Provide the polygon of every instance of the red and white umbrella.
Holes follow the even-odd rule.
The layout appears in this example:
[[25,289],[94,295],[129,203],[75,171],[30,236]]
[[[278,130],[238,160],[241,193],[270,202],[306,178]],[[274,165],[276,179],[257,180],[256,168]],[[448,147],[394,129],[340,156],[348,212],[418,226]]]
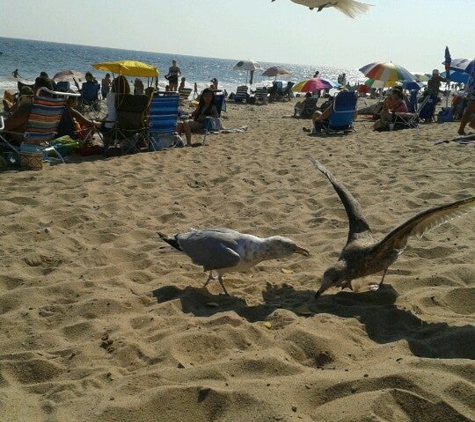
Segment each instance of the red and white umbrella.
[[286,69],[282,67],[276,66],[272,66],[265,70],[262,74],[262,76],[272,77],[283,76],[281,77],[291,76],[292,74],[291,72]]
[[52,79],[55,81],[66,81],[76,79],[83,79],[85,75],[81,72],[74,70],[68,69],[70,70],[65,70],[57,72],[53,77]]

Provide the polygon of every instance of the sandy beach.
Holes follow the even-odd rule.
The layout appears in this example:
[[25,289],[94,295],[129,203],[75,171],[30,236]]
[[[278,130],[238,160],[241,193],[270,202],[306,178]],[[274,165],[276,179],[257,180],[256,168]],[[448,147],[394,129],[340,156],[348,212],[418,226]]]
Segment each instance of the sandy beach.
[[[434,143],[455,137],[459,123],[422,124],[416,129],[380,133],[371,131],[372,121],[360,116],[355,123],[356,132],[345,136],[313,137],[302,131],[311,121],[290,118],[296,99],[289,103],[274,103],[263,106],[228,103],[223,123],[228,128],[248,126],[247,132],[209,135],[206,146],[114,157],[70,157],[66,165],[45,166],[41,172],[11,170],[0,174],[0,240],[0,420],[7,422],[217,421],[221,422],[314,421],[390,421],[447,422],[475,420],[475,211],[459,217],[418,239],[412,237],[404,253],[390,269],[380,291],[367,291],[368,283],[380,281],[378,275],[355,282],[355,292],[330,289],[316,302],[314,296],[325,268],[335,262],[346,241],[348,225],[345,210],[332,186],[305,157],[310,153],[333,173],[360,202],[376,236],[380,237],[418,211],[475,195],[474,144]],[[157,237],[157,231],[169,234],[207,227],[227,227],[260,236],[285,235],[310,251],[311,257],[296,256],[262,263],[245,273],[227,274],[224,283],[231,296],[224,296],[217,281],[203,288],[206,273]],[[193,135],[193,142],[201,142],[202,135]]]

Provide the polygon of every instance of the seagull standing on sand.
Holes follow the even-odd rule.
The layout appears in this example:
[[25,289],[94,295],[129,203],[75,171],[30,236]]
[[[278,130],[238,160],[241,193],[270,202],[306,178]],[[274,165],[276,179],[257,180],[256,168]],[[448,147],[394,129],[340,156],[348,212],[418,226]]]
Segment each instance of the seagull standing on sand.
[[260,262],[266,260],[283,258],[296,253],[309,257],[309,251],[298,246],[290,239],[280,236],[275,236],[264,238],[242,233],[226,228],[194,230],[169,237],[162,233],[158,233],[160,238],[178,250],[189,256],[194,264],[203,266],[204,271],[209,271],[209,275],[204,285],[205,286],[213,279],[212,270],[216,271],[218,275],[218,280],[225,294],[228,295],[223,283],[223,274],[229,272],[239,272],[246,271]]
[[431,208],[417,214],[390,231],[382,240],[378,241],[374,238],[364,216],[360,205],[347,189],[339,183],[325,167],[312,157],[308,157],[317,169],[326,176],[339,196],[345,208],[349,222],[349,230],[347,242],[340,255],[338,262],[327,269],[324,273],[321,285],[314,298],[318,298],[329,287],[336,286],[352,289],[351,280],[378,273],[383,272],[382,279],[376,289],[382,284],[385,276],[390,265],[394,263],[405,248],[409,237],[414,236],[420,237],[425,233],[466,212],[475,208],[475,196],[452,203]]
[[[325,8],[334,7],[343,13],[352,18],[356,17],[356,15],[362,14],[366,13],[371,5],[363,3],[353,0],[336,0],[332,1],[326,0],[291,0],[292,2],[303,5],[307,6],[311,9],[317,8],[318,13]],[[270,0],[273,2],[276,0]]]

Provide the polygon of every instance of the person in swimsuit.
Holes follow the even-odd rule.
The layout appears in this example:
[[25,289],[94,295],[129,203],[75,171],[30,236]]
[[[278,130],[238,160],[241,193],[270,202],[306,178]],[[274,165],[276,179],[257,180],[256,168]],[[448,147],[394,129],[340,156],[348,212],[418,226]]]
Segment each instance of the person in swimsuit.
[[168,73],[165,77],[168,81],[169,83],[170,91],[177,91],[178,87],[178,79],[180,75],[181,77],[181,71],[177,64],[176,60],[172,60],[172,65],[169,69]]

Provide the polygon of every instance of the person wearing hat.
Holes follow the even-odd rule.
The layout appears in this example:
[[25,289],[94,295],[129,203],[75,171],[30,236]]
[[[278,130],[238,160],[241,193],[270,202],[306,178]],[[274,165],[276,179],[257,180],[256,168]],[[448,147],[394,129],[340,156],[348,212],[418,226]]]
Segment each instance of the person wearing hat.
[[216,78],[212,78],[214,79],[211,79],[212,85],[209,87],[214,90],[218,90],[218,80]]

